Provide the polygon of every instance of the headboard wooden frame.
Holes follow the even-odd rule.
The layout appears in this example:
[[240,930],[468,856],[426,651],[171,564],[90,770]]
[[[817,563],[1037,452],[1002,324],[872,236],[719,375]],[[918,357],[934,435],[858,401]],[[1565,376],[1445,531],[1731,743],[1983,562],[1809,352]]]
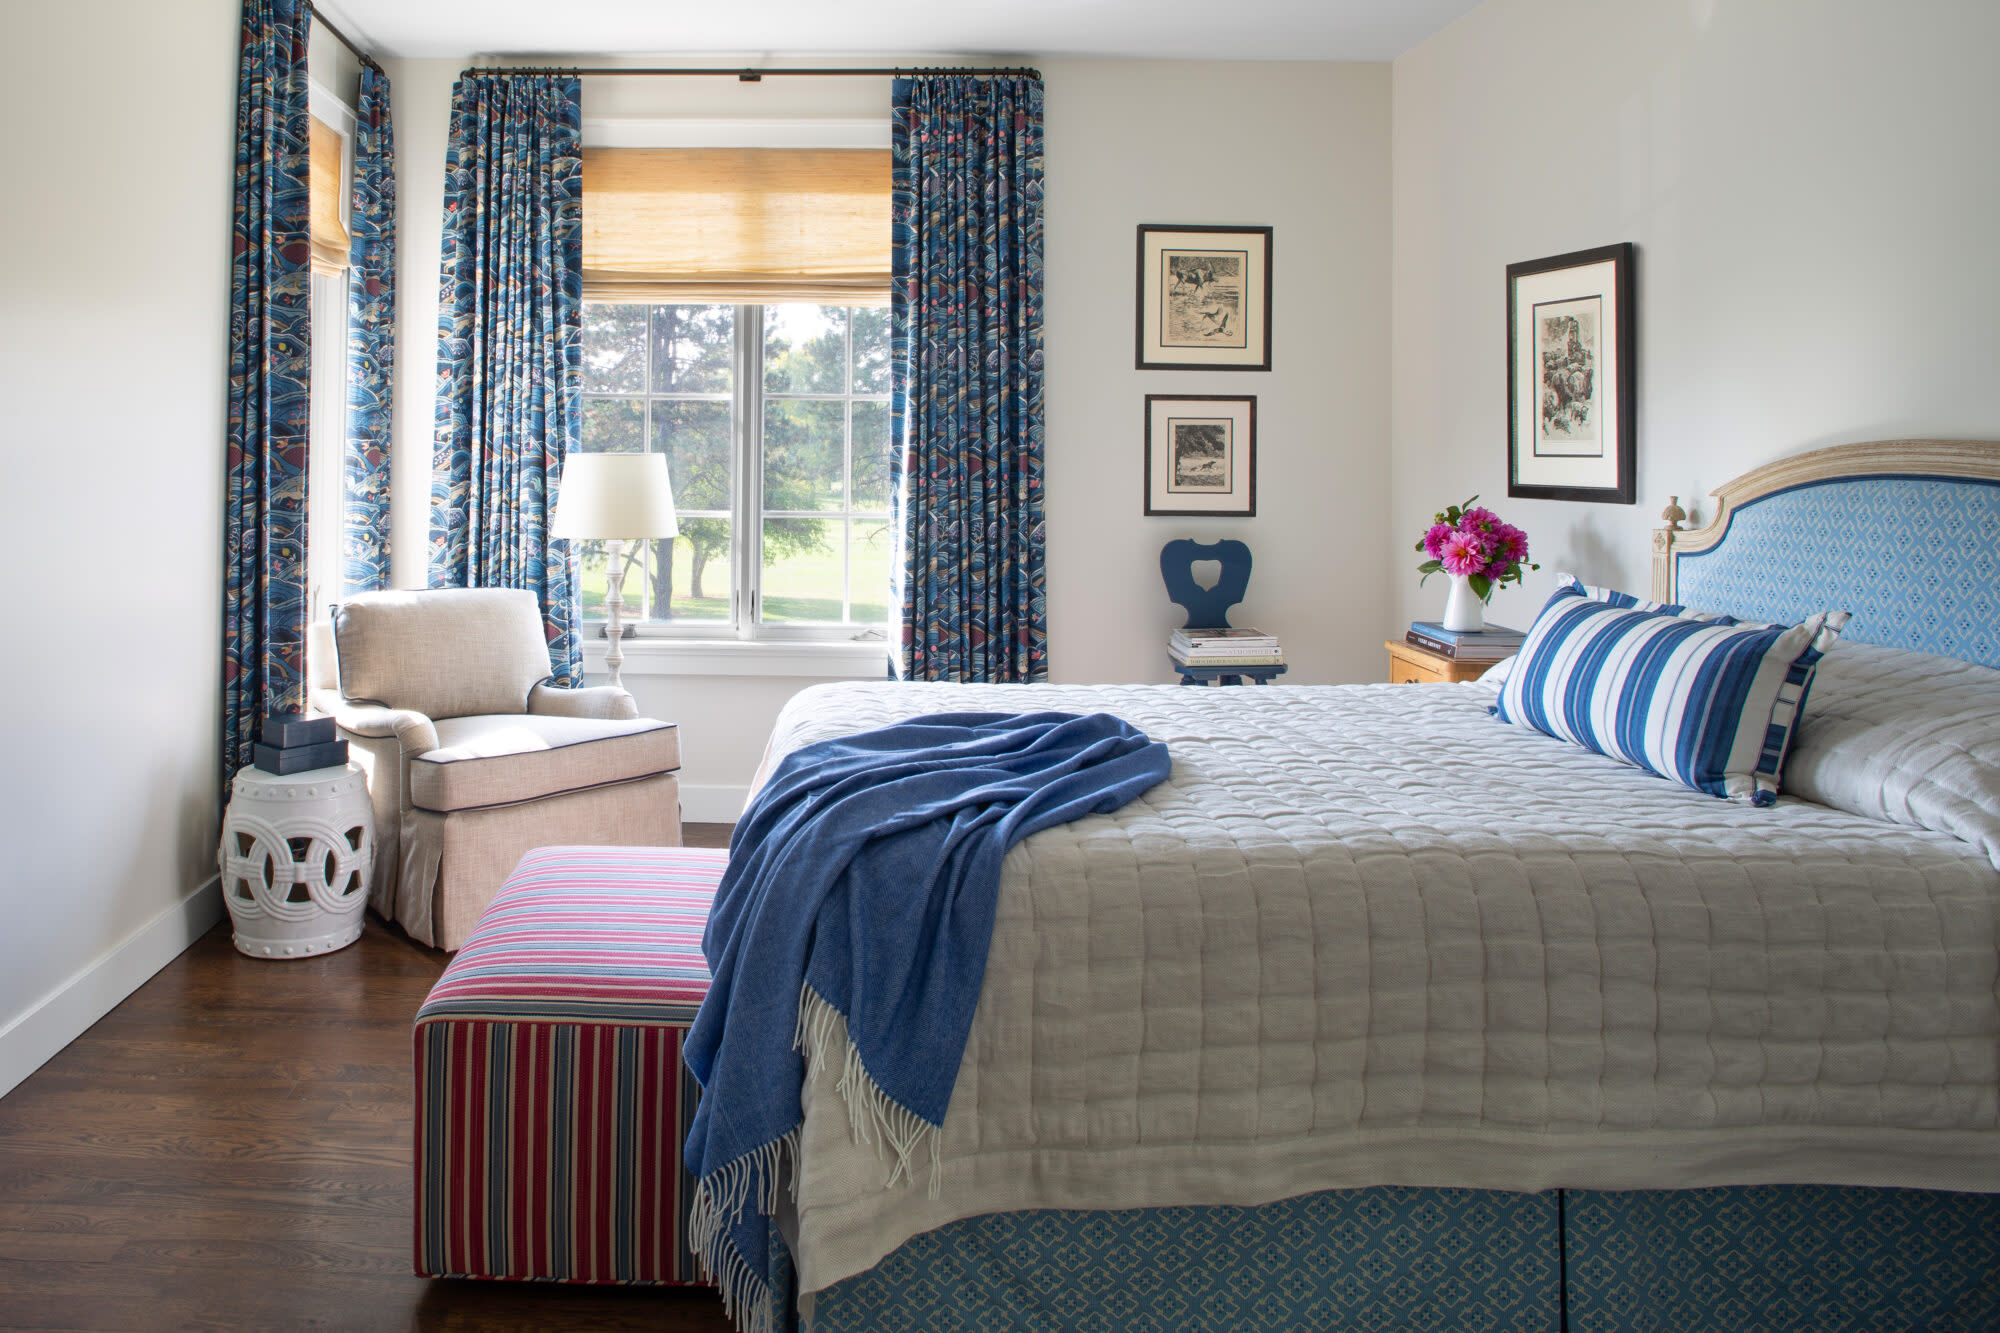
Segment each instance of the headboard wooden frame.
[[1835,480],[1880,477],[1927,477],[2000,483],[2000,441],[1916,439],[1867,442],[1823,448],[1781,459],[1728,481],[1710,493],[1717,503],[1706,527],[1683,530],[1679,521],[1687,516],[1674,496],[1661,516],[1668,521],[1654,532],[1651,597],[1659,602],[1676,603],[1678,557],[1708,551],[1723,542],[1736,511],[1763,497],[1811,484]]

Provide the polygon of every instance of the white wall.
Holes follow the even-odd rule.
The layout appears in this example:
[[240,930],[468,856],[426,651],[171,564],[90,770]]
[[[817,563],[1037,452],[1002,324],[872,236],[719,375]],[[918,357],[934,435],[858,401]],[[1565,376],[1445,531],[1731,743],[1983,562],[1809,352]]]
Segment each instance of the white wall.
[[[1387,480],[1389,69],[1381,64],[1106,62],[1046,61],[1046,487],[1051,678],[1061,681],[1172,681],[1164,640],[1184,615],[1167,600],[1157,564],[1162,545],[1177,537],[1244,539],[1256,560],[1247,598],[1231,620],[1273,631],[1286,647],[1292,684],[1381,678],[1381,626],[1387,615],[1388,539],[1382,502]],[[1242,223],[1274,226],[1271,373],[1134,371],[1134,280],[1138,223]],[[1143,402],[1147,393],[1254,394],[1258,399],[1258,516],[1252,519],[1143,517]]]
[[392,395],[391,511],[390,580],[398,588],[427,587],[429,509],[433,448],[443,186],[452,84],[464,60],[383,59],[381,63],[390,80],[397,195],[396,287],[397,329]]
[[0,848],[0,1092],[6,1091],[118,1001],[220,916],[220,896],[211,888],[219,807],[220,584],[237,5],[234,0],[106,0],[93,6],[8,5],[0,22],[0,177],[0,393],[8,484],[0,490],[0,562],[12,572],[0,673]]
[[[1496,603],[1496,618],[1524,626],[1559,570],[1645,592],[1651,529],[1671,492],[1690,510],[1717,484],[1772,458],[1836,442],[1920,436],[2000,436],[2000,251],[1993,242],[2000,208],[2000,86],[1990,67],[2000,43],[2000,8],[1986,0],[1623,0],[1492,0],[1394,63],[1394,540],[1398,622],[1438,613],[1444,594],[1437,580],[1419,593],[1409,546],[1433,511],[1476,490],[1528,531],[1543,573]],[[1633,507],[1507,500],[1504,269],[1510,263],[1618,241],[1637,243],[1638,504]]]
[[[1250,542],[1258,564],[1239,623],[1256,623],[1282,636],[1299,683],[1377,676],[1388,581],[1384,511],[1388,430],[1388,67],[1371,65],[1041,61],[1046,80],[1047,495],[1051,674],[1057,680],[1170,680],[1163,640],[1181,614],[1166,601],[1157,566],[1159,548],[1171,538],[1236,536]],[[1189,374],[1132,370],[1133,253],[1139,222],[1240,222],[1275,226],[1274,372]],[[393,568],[399,587],[424,584],[434,401],[438,226],[451,80],[467,61],[388,61],[394,85],[401,210]],[[1259,517],[1249,520],[1143,518],[1142,407],[1146,392],[1254,393],[1259,399]],[[778,708],[816,678],[643,675],[629,660],[625,679],[646,712],[681,722],[690,817],[727,818],[752,775]],[[586,81],[584,116],[888,117],[887,80],[592,79]]]
[[361,66],[357,57],[333,35],[324,23],[316,21],[309,28],[308,69],[310,78],[330,92],[352,110],[358,104],[358,89]]

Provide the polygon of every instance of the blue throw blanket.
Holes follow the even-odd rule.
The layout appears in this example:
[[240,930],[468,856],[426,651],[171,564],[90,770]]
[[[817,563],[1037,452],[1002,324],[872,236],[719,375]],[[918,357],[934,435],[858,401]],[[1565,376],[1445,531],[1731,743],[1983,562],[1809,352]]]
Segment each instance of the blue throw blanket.
[[943,1121],[967,1039],[988,956],[1003,856],[1016,841],[1054,824],[1115,810],[1168,776],[1168,750],[1118,718],[1051,714],[942,714],[803,747],[783,760],[737,828],[703,941],[713,982],[682,1049],[704,1092],[685,1146],[685,1161],[697,1184],[690,1239],[742,1327],[758,1326],[767,1303],[768,1231],[785,1152],[795,1148],[808,1057],[820,1058],[833,1011],[846,1018],[849,1044],[841,1087],[858,1131],[880,1136],[896,1156],[895,1176],[914,1170],[910,1155]]

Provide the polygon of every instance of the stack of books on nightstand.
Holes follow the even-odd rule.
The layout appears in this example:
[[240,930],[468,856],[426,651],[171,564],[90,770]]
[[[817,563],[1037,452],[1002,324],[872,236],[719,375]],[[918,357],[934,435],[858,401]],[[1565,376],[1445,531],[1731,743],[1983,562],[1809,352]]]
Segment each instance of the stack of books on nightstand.
[[1276,638],[1256,628],[1183,629],[1175,631],[1170,640],[1169,651],[1174,661],[1184,666],[1199,667],[1272,667],[1285,665],[1283,651]]
[[1494,663],[1517,652],[1525,638],[1523,632],[1502,626],[1489,624],[1482,631],[1453,631],[1436,622],[1413,622],[1405,640],[1411,645],[1446,658],[1473,663]]

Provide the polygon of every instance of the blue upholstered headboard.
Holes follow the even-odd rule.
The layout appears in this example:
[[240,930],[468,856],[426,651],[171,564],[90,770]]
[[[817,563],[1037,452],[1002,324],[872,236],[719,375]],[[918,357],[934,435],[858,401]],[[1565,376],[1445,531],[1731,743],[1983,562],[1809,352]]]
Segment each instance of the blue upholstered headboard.
[[1759,469],[1716,489],[1717,510],[1709,526],[1696,532],[1662,528],[1656,535],[1655,597],[1754,619],[1795,620],[1820,610],[1852,611],[1844,638],[1922,651],[2000,667],[2000,442],[1894,441],[1816,450]]

